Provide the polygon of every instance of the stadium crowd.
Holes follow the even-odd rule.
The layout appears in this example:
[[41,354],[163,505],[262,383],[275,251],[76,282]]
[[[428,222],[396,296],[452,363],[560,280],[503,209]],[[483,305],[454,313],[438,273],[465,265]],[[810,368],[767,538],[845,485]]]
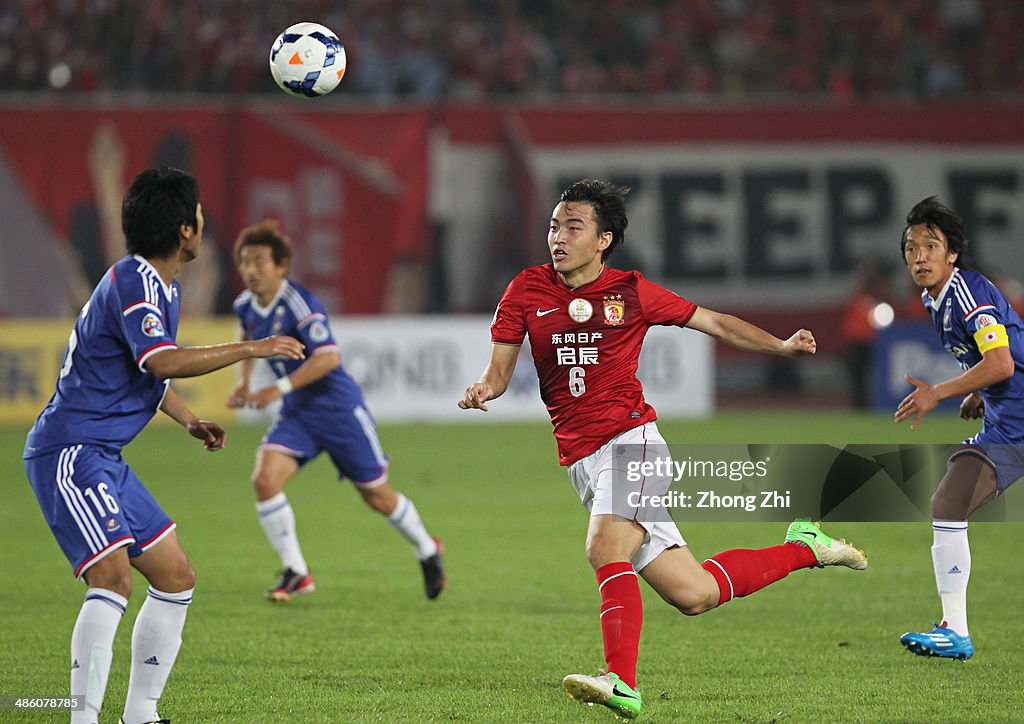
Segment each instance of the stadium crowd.
[[267,55],[274,37],[299,19],[319,21],[337,32],[348,50],[350,72],[345,91],[384,99],[472,99],[513,93],[535,100],[561,93],[631,93],[712,94],[728,97],[761,94],[812,93],[841,102],[882,97],[916,99],[970,96],[996,97],[1024,92],[1024,55],[1016,51],[1018,29],[1024,25],[1024,3],[1000,0],[735,0],[424,0],[415,3],[396,0],[304,0],[9,0],[0,6],[0,91],[71,91],[244,93],[277,92],[268,80]]

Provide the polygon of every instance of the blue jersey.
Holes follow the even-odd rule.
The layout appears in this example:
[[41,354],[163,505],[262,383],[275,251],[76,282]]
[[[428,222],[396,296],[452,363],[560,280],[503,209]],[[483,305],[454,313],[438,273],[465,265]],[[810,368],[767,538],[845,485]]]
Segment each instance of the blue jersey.
[[926,291],[922,293],[922,301],[930,313],[936,330],[944,347],[952,354],[962,369],[967,370],[980,362],[985,351],[997,347],[1008,347],[1016,368],[1012,377],[981,390],[985,405],[982,436],[992,442],[1015,443],[1024,441],[1024,324],[1003,295],[987,278],[977,272],[956,268],[936,300],[932,300]]
[[177,347],[176,338],[179,320],[180,288],[176,280],[167,286],[152,265],[140,256],[128,256],[115,263],[104,276],[81,311],[70,336],[54,394],[36,421],[26,440],[25,457],[41,455],[69,445],[92,444],[117,452],[141,431],[158,410],[169,384],[146,370],[145,363],[153,354]]
[[[327,351],[340,351],[330,329],[327,312],[318,299],[300,284],[284,279],[277,293],[265,308],[249,290],[244,291],[234,300],[233,309],[241,322],[246,338],[256,339],[274,335],[292,336],[304,344],[306,357]],[[283,414],[302,417],[308,420],[318,412],[351,408],[363,404],[362,392],[354,380],[339,366],[324,377],[285,396],[282,409]],[[271,369],[278,378],[286,376],[303,364],[303,360],[276,357],[269,360]]]

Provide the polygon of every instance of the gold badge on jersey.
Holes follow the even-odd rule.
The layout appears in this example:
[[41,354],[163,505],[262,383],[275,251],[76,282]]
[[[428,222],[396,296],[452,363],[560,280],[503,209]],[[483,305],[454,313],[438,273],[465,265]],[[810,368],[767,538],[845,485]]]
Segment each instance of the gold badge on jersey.
[[592,316],[593,312],[593,308],[591,303],[585,299],[577,298],[571,301],[568,308],[568,314],[575,322],[582,323],[588,321]]
[[605,324],[611,326],[618,326],[624,324],[624,317],[625,309],[621,294],[603,296],[604,318]]

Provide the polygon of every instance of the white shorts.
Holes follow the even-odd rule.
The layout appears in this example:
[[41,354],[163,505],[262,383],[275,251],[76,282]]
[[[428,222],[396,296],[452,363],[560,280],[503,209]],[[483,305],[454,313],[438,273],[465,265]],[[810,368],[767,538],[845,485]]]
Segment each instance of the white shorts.
[[570,478],[583,504],[592,516],[612,514],[634,521],[645,529],[644,542],[630,560],[638,572],[669,548],[686,546],[685,541],[665,508],[645,506],[642,501],[666,495],[672,482],[671,474],[657,476],[643,475],[636,469],[638,464],[656,459],[671,460],[669,449],[654,421],[620,434],[590,455],[570,465],[567,470]]

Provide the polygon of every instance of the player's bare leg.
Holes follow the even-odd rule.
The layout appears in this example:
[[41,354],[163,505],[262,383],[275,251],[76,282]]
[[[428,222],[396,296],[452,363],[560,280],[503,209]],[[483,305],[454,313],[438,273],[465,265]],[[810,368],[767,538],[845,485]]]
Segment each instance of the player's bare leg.
[[591,517],[588,526],[585,550],[588,560],[596,572],[600,567],[614,562],[630,560],[643,542],[645,535],[644,528],[637,523],[615,515],[596,515]]
[[127,599],[131,596],[133,586],[131,575],[131,568],[126,546],[122,546],[94,563],[84,572],[83,577],[90,587],[96,587],[115,592]]
[[366,504],[375,511],[389,518],[394,513],[399,501],[398,494],[387,482],[383,482],[371,487],[357,486],[358,491]]
[[422,570],[426,596],[432,600],[437,598],[446,586],[447,580],[443,564],[443,548],[439,540],[428,533],[413,502],[401,493],[393,489],[386,480],[363,484],[357,483],[356,486],[367,505],[387,518],[389,522],[414,548]]
[[649,585],[668,603],[687,615],[697,615],[718,606],[720,599],[720,589],[713,575],[696,560],[688,546],[669,548],[641,570],[640,574]]
[[132,588],[130,568],[126,547],[120,547],[96,562],[85,571],[84,577],[89,587],[73,630],[71,641],[71,661],[70,694],[84,698],[85,706],[82,711],[72,711],[71,724],[97,721],[102,705],[112,659],[112,646],[118,626],[125,611]]
[[264,596],[272,602],[285,602],[296,596],[304,595],[315,591],[315,585],[304,557],[298,540],[294,512],[284,491],[285,486],[299,469],[298,462],[291,456],[277,450],[260,449],[257,454],[257,461],[252,476],[252,483],[257,499],[256,507],[260,522],[269,542],[281,560],[283,569],[277,582],[265,591]]
[[180,545],[176,533],[172,531],[130,563],[150,581],[146,598],[135,621],[132,636],[132,657],[130,679],[122,722],[126,724],[159,721],[158,703],[182,643],[181,635],[195,584],[195,573]]
[[590,518],[586,543],[586,555],[595,571],[602,600],[600,615],[607,673],[598,677],[574,673],[563,678],[563,688],[570,697],[587,704],[603,704],[621,717],[632,719],[640,714],[643,699],[636,690],[636,665],[643,614],[642,602],[636,573],[630,561],[644,541],[645,531],[638,523],[613,515],[597,515]]
[[169,592],[180,592],[193,588],[195,584],[195,572],[181,546],[176,531],[171,530],[157,543],[138,556],[130,559],[131,565],[144,575],[152,587]]
[[931,499],[932,515],[935,519],[954,521],[968,520],[975,511],[995,498],[997,494],[997,481],[993,468],[977,455],[967,453],[958,455],[952,460],[946,473]]
[[286,484],[299,469],[299,464],[295,458],[278,450],[262,449],[257,452],[257,458],[251,481],[258,501],[263,502],[267,501],[282,493]]
[[956,455],[931,500],[933,536],[932,557],[937,589],[942,607],[942,621],[930,631],[920,633],[908,632],[901,636],[900,641],[907,649],[915,654],[965,660],[973,655],[974,649],[968,626],[966,595],[971,569],[971,556],[968,537],[968,519],[978,509],[997,496],[997,481],[993,470],[984,459],[973,453]]

